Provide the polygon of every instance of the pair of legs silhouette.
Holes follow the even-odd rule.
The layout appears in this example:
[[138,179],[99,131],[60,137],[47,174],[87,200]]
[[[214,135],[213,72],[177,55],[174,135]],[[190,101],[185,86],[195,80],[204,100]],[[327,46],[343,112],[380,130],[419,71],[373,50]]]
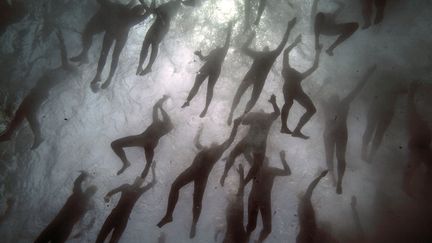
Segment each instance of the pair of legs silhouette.
[[123,164],[122,168],[118,171],[117,175],[121,174],[126,169],[131,165],[127,158],[123,148],[128,147],[140,147],[144,148],[145,155],[146,161],[146,165],[141,175],[142,178],[145,178],[149,171],[153,160],[154,154],[154,150],[157,146],[158,142],[153,141],[143,134],[139,134],[141,135],[130,136],[118,139],[112,142],[111,146],[116,155],[120,158]]
[[113,232],[111,238],[109,242],[112,243],[117,243],[122,235],[127,225],[129,215],[122,212],[117,212],[113,211],[108,217],[104,223],[100,231],[96,240],[96,243],[104,243],[105,239],[108,237],[109,233]]
[[272,215],[271,200],[265,200],[261,201],[251,197],[250,196],[248,204],[248,217],[247,232],[249,236],[255,229],[257,224],[258,213],[260,212],[261,214],[263,227],[260,233],[259,238],[257,242],[263,242],[268,236],[272,230]]
[[204,117],[206,114],[209,106],[213,97],[214,87],[217,81],[220,74],[220,70],[204,70],[206,71],[201,71],[197,74],[194,85],[190,91],[186,101],[182,108],[189,106],[190,101],[194,98],[198,91],[201,85],[202,85],[206,78],[208,78],[207,90],[206,101],[205,107],[200,115],[200,117]]
[[[380,111],[370,110],[367,119],[367,126],[362,139],[362,159],[368,162],[372,162],[373,159],[383,139],[385,132],[390,124],[392,120],[394,113],[392,112]],[[368,150],[368,146],[372,142],[369,153]]]
[[[295,137],[300,137],[305,139],[310,138],[300,132],[303,127],[311,118],[316,112],[316,109],[312,101],[308,95],[303,91],[300,85],[297,85],[300,87],[285,87],[289,85],[285,84],[283,90],[284,97],[285,99],[285,103],[282,108],[281,115],[282,124],[281,129],[281,133],[291,134]],[[298,102],[302,106],[307,110],[302,116],[299,121],[295,129],[291,132],[287,125],[287,121],[290,110],[293,104],[294,100]]]
[[44,99],[34,94],[29,94],[20,105],[14,116],[12,120],[4,132],[0,136],[0,142],[10,140],[13,134],[19,127],[26,118],[34,135],[34,141],[31,149],[36,149],[43,141],[41,133],[40,124],[38,120],[37,113],[38,109],[41,105]]
[[71,58],[71,61],[84,63],[88,63],[88,53],[92,44],[94,35],[105,32],[101,51],[98,63],[97,71],[95,76],[91,83],[91,87],[94,92],[97,92],[99,88],[98,84],[101,80],[101,75],[106,63],[109,52],[112,46],[115,42],[109,74],[107,80],[102,84],[101,88],[105,89],[109,86],[116,71],[121,53],[127,41],[129,30],[127,26],[121,28],[119,27],[115,30],[107,25],[105,18],[108,18],[102,13],[98,13],[94,16],[93,16],[87,24],[82,35],[82,51],[78,56]]
[[363,8],[362,15],[363,13],[364,24],[363,29],[366,29],[370,27],[372,23],[373,7],[373,5],[375,5],[376,11],[374,22],[375,25],[381,23],[384,17],[384,12],[387,0],[363,0]]
[[315,47],[317,48],[319,45],[319,35],[334,36],[339,36],[336,40],[326,51],[327,55],[333,56],[333,52],[335,48],[351,36],[359,27],[358,23],[353,22],[337,24],[332,21],[334,20],[329,20],[330,17],[325,15],[325,14],[321,12],[316,15],[315,22]]
[[[160,44],[167,33],[169,29],[169,24],[165,23],[164,24],[164,20],[157,19],[150,28],[147,33],[143,43],[140,55],[139,63],[136,74],[142,76],[147,74],[151,72],[151,68],[155,61],[158,54]],[[150,46],[151,48],[151,52],[150,56],[149,61],[145,69],[142,68],[145,61],[147,57]]]
[[[326,161],[328,169],[332,176],[333,182],[336,182],[336,191],[338,194],[342,194],[342,180],[345,172],[346,166],[346,162],[345,158],[347,143],[347,133],[346,129],[336,129],[336,130],[324,133],[324,140],[326,157]],[[333,162],[334,157],[334,153],[336,153],[337,163],[337,182],[335,178]]]
[[173,220],[173,213],[179,197],[179,192],[181,188],[190,183],[194,181],[193,204],[193,220],[191,229],[190,234],[190,238],[194,237],[196,233],[196,226],[201,213],[202,206],[202,202],[210,171],[208,172],[202,170],[198,168],[189,168],[180,174],[173,183],[169,194],[167,210],[166,214],[163,218],[156,226],[161,227]]

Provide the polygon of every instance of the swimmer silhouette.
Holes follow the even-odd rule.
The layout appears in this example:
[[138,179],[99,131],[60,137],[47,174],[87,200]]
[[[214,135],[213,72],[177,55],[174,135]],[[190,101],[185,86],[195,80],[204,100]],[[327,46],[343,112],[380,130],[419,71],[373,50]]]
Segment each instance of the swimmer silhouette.
[[255,230],[256,226],[258,213],[260,212],[262,217],[263,227],[257,242],[263,242],[268,236],[271,232],[272,228],[272,217],[271,196],[272,188],[274,183],[274,179],[278,176],[287,176],[291,174],[291,172],[285,158],[285,152],[281,150],[280,155],[281,162],[283,166],[283,169],[274,168],[269,166],[269,162],[267,158],[265,159],[263,164],[257,173],[253,181],[252,188],[249,196],[248,203],[248,220],[247,231],[249,236]]
[[370,27],[372,23],[373,13],[373,5],[375,5],[376,11],[376,13],[374,23],[376,25],[382,22],[382,21],[384,17],[384,12],[387,0],[361,0],[363,3],[363,8],[362,15],[363,13],[364,24],[363,29],[366,29]]
[[[315,60],[313,66],[305,72],[301,73],[296,70],[290,66],[289,59],[289,54],[292,49],[301,41],[301,36],[298,36],[295,42],[284,51],[282,75],[284,79],[283,93],[284,95],[285,103],[282,109],[281,118],[282,122],[281,133],[292,134],[293,137],[297,137],[305,139],[308,139],[309,137],[303,134],[301,130],[304,126],[316,112],[316,108],[308,95],[302,90],[301,82],[315,71],[318,67],[319,60],[319,56],[321,52],[321,47],[318,48],[315,55]],[[288,128],[287,123],[288,116],[294,100],[296,101],[306,109],[306,111],[300,119],[296,127],[293,132]]]
[[255,25],[259,25],[259,23],[261,19],[261,18],[266,6],[267,0],[259,0],[259,3],[257,15],[256,19],[254,23]]
[[272,95],[269,101],[272,105],[274,110],[272,113],[258,112],[252,112],[244,115],[242,122],[243,125],[248,125],[249,129],[246,135],[234,148],[229,155],[225,167],[224,172],[220,180],[220,184],[223,186],[228,173],[234,163],[236,158],[241,154],[245,155],[248,160],[252,161],[251,157],[247,157],[248,153],[253,153],[253,160],[251,169],[245,179],[247,183],[255,176],[261,166],[265,156],[266,147],[268,134],[272,124],[279,117],[280,113],[279,107],[277,105],[275,95]]
[[413,189],[413,181],[417,171],[423,164],[426,169],[426,176],[424,188],[425,191],[423,196],[428,197],[430,196],[430,189],[432,185],[432,150],[431,146],[432,136],[432,130],[428,125],[428,121],[424,119],[417,109],[415,102],[415,95],[420,85],[419,81],[413,81],[410,85],[408,93],[407,106],[408,111],[407,115],[409,139],[408,144],[408,162],[404,174],[404,189],[407,194],[413,198],[415,195]]
[[105,221],[100,231],[96,240],[96,243],[103,243],[112,230],[112,235],[109,243],[117,243],[120,239],[123,233],[126,228],[130,215],[136,203],[141,196],[155,185],[156,181],[155,166],[154,162],[151,169],[153,177],[152,181],[145,186],[141,188],[142,182],[143,184],[145,178],[137,177],[132,185],[128,184],[125,184],[107,193],[104,199],[107,204],[111,197],[117,193],[121,193],[120,198],[116,206],[112,211]]
[[243,31],[246,32],[250,29],[250,18],[252,7],[252,0],[244,0],[244,12],[245,10],[244,18],[245,16]]
[[[123,164],[122,168],[117,172],[117,176],[121,174],[131,165],[126,156],[123,148],[128,147],[140,147],[144,148],[145,155],[146,159],[146,165],[141,175],[142,178],[145,178],[148,172],[153,161],[154,154],[154,150],[158,144],[160,138],[169,133],[174,127],[169,116],[163,108],[162,105],[168,98],[167,94],[160,98],[153,107],[153,120],[151,125],[142,133],[138,135],[130,136],[118,139],[112,142],[111,146],[116,155],[120,158]],[[162,120],[159,119],[158,114],[159,109],[162,115]]]
[[80,175],[75,181],[72,195],[68,199],[63,207],[57,215],[51,222],[42,232],[35,241],[35,243],[45,243],[52,242],[61,243],[66,242],[74,226],[85,214],[90,208],[92,196],[96,193],[98,187],[94,186],[90,186],[84,191],[82,191],[81,184],[88,176],[87,172],[81,171]]
[[[91,88],[93,92],[97,92],[99,89],[99,83],[101,82],[101,75],[105,65],[111,47],[115,41],[114,51],[113,51],[110,71],[107,80],[102,84],[100,88],[104,89],[108,87],[110,84],[117,68],[120,55],[126,43],[130,29],[135,25],[145,20],[151,14],[151,10],[145,5],[144,1],[141,1],[141,4],[131,8],[128,6],[118,3],[114,3],[109,0],[97,0],[101,7],[97,13],[87,23],[82,36],[82,41],[83,49],[79,55],[71,59],[72,61],[86,63],[88,62],[88,53],[92,43],[92,39],[94,35],[103,32],[105,32],[96,74],[91,84]],[[145,10],[144,15],[142,12]]]
[[314,26],[315,36],[315,46],[316,48],[320,47],[319,40],[320,35],[333,36],[338,36],[337,40],[325,51],[329,56],[333,56],[333,52],[335,48],[351,36],[358,28],[359,24],[354,22],[346,23],[336,23],[336,18],[346,5],[342,2],[336,1],[338,8],[335,12],[331,13],[326,13],[320,12],[316,14],[318,2],[320,0],[314,0],[312,11],[312,16],[315,16],[315,22]]
[[[396,103],[400,95],[404,94],[408,91],[405,86],[401,84],[391,85],[385,82],[385,90],[378,91],[373,98],[371,103],[369,109],[367,116],[367,124],[362,139],[362,152],[361,150],[362,159],[367,162],[372,162],[381,144],[386,131],[392,120],[394,115]],[[369,144],[371,145],[369,150]]]
[[296,243],[335,243],[337,242],[329,233],[322,229],[317,226],[315,211],[312,204],[311,199],[313,191],[323,177],[325,177],[328,171],[323,171],[317,178],[312,181],[307,190],[305,194],[301,197],[298,208],[298,212],[300,229],[296,239]]
[[[251,0],[244,0],[245,16],[244,32],[246,32],[250,27],[250,18],[252,7]],[[267,3],[267,0],[259,0],[258,10],[255,22],[254,21],[254,25],[258,26]]]
[[173,183],[169,194],[166,214],[157,225],[158,227],[162,227],[173,220],[173,212],[177,203],[179,195],[179,190],[183,187],[192,182],[194,182],[193,204],[193,220],[189,238],[194,238],[196,231],[196,227],[201,211],[203,197],[209,175],[215,164],[220,158],[224,152],[230,145],[234,139],[241,121],[241,118],[237,118],[235,122],[229,138],[225,142],[218,144],[213,143],[210,147],[203,147],[199,141],[202,129],[200,129],[195,139],[195,145],[200,151],[195,157],[191,165],[177,177]]
[[[156,15],[156,19],[147,32],[142,47],[140,55],[139,63],[136,74],[143,76],[151,72],[151,68],[155,61],[158,54],[159,46],[162,41],[168,32],[170,27],[171,21],[175,16],[178,12],[182,4],[189,6],[194,6],[195,2],[190,0],[188,1],[174,0],[165,3],[153,10]],[[143,71],[143,65],[147,57],[148,51],[151,45],[151,53],[149,61],[145,69]]]
[[13,198],[8,198],[6,201],[6,208],[3,214],[1,215],[0,216],[0,225],[6,220],[9,218],[12,212],[12,210],[15,204],[15,199]]
[[244,224],[243,220],[244,216],[244,202],[243,202],[245,182],[244,179],[244,170],[242,165],[240,164],[238,169],[239,177],[239,187],[236,195],[230,201],[226,211],[226,223],[227,227],[226,234],[224,238],[223,243],[247,243],[249,238],[245,228],[243,224]]
[[21,20],[26,16],[27,12],[24,1],[22,0],[0,0],[0,36],[1,38],[2,34],[6,32],[8,26],[9,26],[20,21]]
[[196,77],[195,82],[188,96],[186,101],[183,105],[182,108],[189,106],[190,101],[194,98],[203,82],[208,76],[207,94],[205,107],[199,117],[204,117],[206,114],[211,101],[212,100],[214,87],[220,74],[223,62],[228,51],[232,32],[232,23],[230,23],[227,30],[227,35],[224,46],[216,48],[210,52],[208,56],[203,56],[200,50],[194,53],[203,61],[206,63],[201,67]]
[[62,33],[58,30],[57,34],[60,44],[60,48],[62,65],[58,68],[52,69],[44,73],[38,80],[36,84],[25,97],[16,112],[12,120],[6,129],[0,136],[0,142],[10,140],[12,135],[19,127],[22,123],[26,118],[34,135],[34,141],[31,149],[36,149],[43,141],[37,114],[41,105],[45,102],[49,95],[52,88],[57,85],[70,79],[78,74],[78,69],[69,63],[67,57],[67,53]]
[[228,121],[228,125],[230,125],[232,120],[234,111],[238,105],[242,96],[247,89],[251,86],[253,87],[251,98],[247,104],[245,110],[244,114],[248,113],[251,110],[258,100],[264,86],[266,79],[271,68],[279,55],[282,51],[288,39],[290,32],[293,28],[296,23],[296,17],[289,21],[286,31],[282,40],[278,47],[275,50],[269,51],[268,47],[265,47],[263,51],[260,52],[249,49],[249,46],[256,35],[253,32],[242,48],[242,52],[250,57],[254,60],[252,66],[246,74],[239,86],[234,97],[229,116]]
[[344,98],[340,100],[338,96],[334,95],[327,101],[322,101],[326,120],[324,134],[324,141],[327,165],[334,183],[335,179],[333,168],[333,158],[336,150],[337,164],[337,169],[338,175],[336,189],[337,194],[342,194],[342,181],[345,171],[346,163],[345,156],[348,137],[347,122],[350,105],[366,83],[376,68],[374,65],[373,67],[369,68],[366,73],[354,89]]

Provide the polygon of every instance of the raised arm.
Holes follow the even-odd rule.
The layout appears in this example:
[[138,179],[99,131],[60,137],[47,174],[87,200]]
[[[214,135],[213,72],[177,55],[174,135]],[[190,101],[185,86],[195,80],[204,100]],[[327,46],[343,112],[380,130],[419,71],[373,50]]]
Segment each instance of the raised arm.
[[152,181],[143,187],[140,188],[140,193],[142,194],[144,193],[153,187],[156,183],[156,175],[155,170],[156,162],[153,162],[153,164],[151,168],[152,174]]
[[157,103],[153,106],[152,119],[153,123],[158,122],[159,120],[158,116],[158,112],[160,104],[158,103]]
[[123,185],[110,191],[106,194],[104,198],[105,202],[109,202],[110,198],[114,195],[126,189],[126,188],[130,186],[131,185],[125,184],[123,184]]
[[285,158],[285,151],[281,150],[283,151],[280,151],[280,156],[281,162],[283,166],[283,169],[275,168],[271,168],[271,171],[274,175],[279,176],[286,176],[291,175],[291,171]]
[[239,175],[239,186],[237,194],[238,197],[239,195],[242,199],[244,194],[244,189],[246,184],[245,182],[244,169],[242,165],[243,164],[239,164],[239,169],[238,167],[237,171]]
[[308,188],[304,196],[305,199],[310,200],[310,199],[312,195],[313,191],[319,182],[323,177],[325,177],[328,172],[328,170],[323,171],[318,177],[314,179],[308,187]]
[[70,63],[68,61],[66,46],[65,45],[63,35],[60,29],[59,31],[58,29],[57,34],[56,32],[59,41],[61,56],[62,67],[65,68],[66,68],[70,67]]
[[200,127],[194,139],[194,142],[195,146],[198,150],[202,150],[204,148],[200,142],[200,138],[202,133],[203,127]]
[[223,48],[225,52],[228,51],[229,47],[232,34],[233,23],[231,22],[230,22],[227,29],[227,34]]
[[241,122],[242,118],[243,117],[240,117],[236,119],[235,118],[232,130],[230,136],[225,142],[221,144],[222,150],[224,150],[224,151],[231,145],[234,140],[238,130],[238,128]]
[[[168,99],[168,96],[166,95],[165,94],[162,98],[157,101],[153,107],[153,111],[152,116],[153,122],[157,122],[159,121],[158,114],[158,109],[160,109],[163,117],[163,120],[165,120],[164,114],[162,107],[163,103]],[[166,115],[167,117],[167,114]],[[169,120],[169,117],[168,118]]]
[[315,15],[317,14],[318,4],[319,0],[314,0],[311,8],[311,16],[312,20],[311,23],[314,23],[315,19]]
[[174,126],[168,114],[164,109],[162,106],[159,107],[161,112],[162,117],[162,121],[170,128],[168,129],[173,129],[174,127]]
[[319,45],[317,49],[316,50],[314,62],[311,68],[306,71],[303,73],[302,74],[302,78],[304,79],[310,75],[314,72],[315,72],[318,67],[320,55],[322,49],[322,45]]
[[374,71],[376,70],[376,65],[370,67],[357,85],[342,101],[344,103],[351,103],[360,92],[361,90],[365,85]]
[[252,58],[254,58],[258,57],[260,53],[249,48],[250,45],[253,39],[255,38],[256,34],[257,33],[253,32],[251,34],[245,43],[242,45],[241,50],[242,52]]
[[81,174],[78,176],[74,182],[73,193],[82,193],[82,189],[81,186],[83,181],[88,177],[88,173],[84,171],[81,171]]
[[270,103],[272,104],[274,111],[271,113],[273,118],[274,119],[278,118],[280,114],[280,110],[277,104],[276,100],[276,96],[273,94],[272,94],[270,99],[269,100]]
[[296,39],[291,45],[286,48],[283,54],[283,67],[290,67],[289,60],[289,54],[294,48],[295,47],[301,42],[301,35],[298,35]]
[[312,4],[311,11],[310,19],[310,23],[313,23],[309,26],[311,26],[311,30],[313,34],[315,31],[315,21],[318,10],[318,4],[319,0],[314,0]]
[[287,28],[284,35],[282,40],[279,45],[276,49],[275,52],[279,53],[277,54],[281,53],[286,44],[288,40],[289,35],[291,31],[294,27],[296,23],[296,17],[295,17],[289,21],[287,27]]

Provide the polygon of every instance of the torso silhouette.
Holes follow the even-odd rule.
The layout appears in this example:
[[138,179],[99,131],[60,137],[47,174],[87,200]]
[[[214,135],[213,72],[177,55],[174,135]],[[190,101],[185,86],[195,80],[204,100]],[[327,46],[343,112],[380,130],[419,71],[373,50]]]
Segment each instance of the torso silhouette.
[[330,133],[343,132],[347,130],[347,120],[350,106],[348,105],[350,104],[342,101],[339,101],[325,106],[326,131],[328,133]]
[[173,127],[169,123],[159,120],[157,120],[152,123],[142,134],[154,141],[156,142],[162,137],[167,134],[171,131]]
[[274,51],[271,51],[267,52],[258,52],[258,56],[257,54],[254,58],[253,64],[247,74],[247,77],[253,76],[250,78],[261,79],[265,79],[267,76],[274,62],[278,55],[278,53]]
[[301,82],[303,78],[301,73],[294,69],[295,68],[288,67],[284,67],[282,71],[282,75],[285,81],[284,85],[284,89],[286,89],[294,94],[296,90],[301,89]]
[[211,170],[215,164],[220,158],[221,157],[224,150],[219,147],[221,146],[215,145],[213,146],[204,148],[197,154],[192,164],[192,165],[194,169],[200,172],[196,175],[200,175],[206,177],[211,171]]
[[271,127],[272,123],[275,119],[275,117],[272,113],[256,112],[249,112],[246,116],[242,124],[251,126],[250,127],[246,136],[244,139],[248,141],[252,145],[259,147],[266,144],[267,139],[269,131]]
[[260,170],[258,171],[254,180],[253,181],[250,197],[254,200],[256,201],[260,201],[267,202],[271,200],[271,193],[276,175],[271,172],[272,168],[267,166],[262,166]]
[[225,52],[224,48],[219,47],[211,51],[208,55],[206,62],[200,70],[200,72],[207,72],[211,74],[211,73],[215,73],[220,72],[222,65],[224,59],[226,55],[226,50]]
[[119,213],[123,215],[123,216],[128,215],[130,214],[135,204],[142,194],[139,188],[129,185],[125,185],[127,186],[123,189],[122,189],[120,198],[116,206],[113,210],[113,212]]
[[180,1],[171,1],[164,4],[163,4],[156,8],[156,14],[157,12],[155,23],[156,25],[156,23],[165,29],[169,29],[170,23],[172,19],[180,8]]
[[53,222],[59,223],[65,226],[67,225],[72,226],[76,224],[82,217],[86,213],[89,208],[89,205],[91,198],[87,196],[82,192],[74,192],[68,199],[63,207],[54,219]]

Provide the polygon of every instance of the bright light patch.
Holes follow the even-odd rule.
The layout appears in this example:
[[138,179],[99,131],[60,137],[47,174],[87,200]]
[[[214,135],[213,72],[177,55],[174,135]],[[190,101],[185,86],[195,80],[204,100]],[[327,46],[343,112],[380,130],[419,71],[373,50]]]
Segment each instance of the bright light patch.
[[216,8],[214,14],[215,20],[219,22],[226,22],[232,20],[237,14],[235,3],[235,1],[231,0],[218,0],[216,4]]

